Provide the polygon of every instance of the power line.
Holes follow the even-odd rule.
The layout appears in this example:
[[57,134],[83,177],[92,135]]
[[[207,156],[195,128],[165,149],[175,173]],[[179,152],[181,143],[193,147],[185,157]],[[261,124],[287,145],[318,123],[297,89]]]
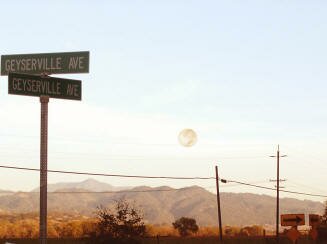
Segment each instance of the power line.
[[[165,179],[188,180],[208,180],[217,179],[214,177],[182,177],[160,176],[149,176],[133,175],[111,174],[96,173],[80,172],[72,171],[52,170],[48,170],[48,172],[54,173],[71,174],[97,176],[117,177],[124,178],[132,178],[155,179]],[[234,180],[227,180],[220,178],[221,181],[225,183],[231,182],[232,183],[263,189],[276,191],[275,188],[258,185]],[[282,192],[300,195],[303,195],[317,197],[322,197],[327,198],[327,195],[310,193],[295,191],[283,190],[279,190]],[[3,165],[0,165],[0,168],[31,171],[40,171],[40,169],[34,168],[19,167]],[[87,191],[83,192],[56,192],[59,193],[113,193],[117,193],[120,191],[114,192],[115,191],[99,192],[92,192]],[[181,189],[158,189],[154,190],[140,190],[140,192],[155,191],[175,191]],[[127,192],[134,192],[132,191],[124,191]]]
[[[227,180],[227,182],[231,182],[236,183],[242,185],[244,185],[258,188],[263,189],[272,190],[276,191],[276,189],[274,188],[262,186],[248,183],[232,180]],[[296,191],[282,190],[278,190],[281,192],[290,193],[294,194],[310,196],[321,197],[326,197],[327,199],[327,195],[320,194],[316,194],[301,192]]]
[[293,184],[291,183],[295,184],[293,186],[291,185],[287,185],[287,187],[302,187],[313,190],[316,192],[323,192],[325,191],[319,188],[315,187],[300,183],[297,182],[292,180],[289,180],[290,183]]
[[233,180],[227,180],[227,182],[229,182],[236,183],[236,184],[249,186],[259,188],[261,189],[272,190],[276,191],[276,189],[271,187],[267,187],[254,184],[242,182]]
[[[154,179],[166,179],[187,180],[208,180],[215,179],[215,177],[183,177],[163,176],[151,176],[133,175],[113,174],[94,173],[84,172],[71,171],[53,170],[48,170],[48,172],[53,173],[72,174],[79,175],[100,176],[114,177],[127,178],[133,178]],[[19,170],[34,171],[40,171],[40,169],[34,168],[18,167],[12,166],[0,165],[0,168],[13,169]]]

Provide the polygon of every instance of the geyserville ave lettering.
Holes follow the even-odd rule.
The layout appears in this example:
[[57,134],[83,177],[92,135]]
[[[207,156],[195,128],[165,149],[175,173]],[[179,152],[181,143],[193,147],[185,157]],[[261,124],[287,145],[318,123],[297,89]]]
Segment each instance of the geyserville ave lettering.
[[77,52],[55,53],[31,54],[7,55],[1,55],[1,75],[7,75],[11,72],[29,74],[40,74],[44,73],[51,74],[81,73],[89,73],[89,52]]
[[75,100],[81,100],[82,91],[81,82],[80,80],[76,80],[66,79],[51,77],[45,77],[33,75],[12,73],[9,73],[8,80],[8,93],[17,95],[38,96],[48,96],[52,98],[57,98]]

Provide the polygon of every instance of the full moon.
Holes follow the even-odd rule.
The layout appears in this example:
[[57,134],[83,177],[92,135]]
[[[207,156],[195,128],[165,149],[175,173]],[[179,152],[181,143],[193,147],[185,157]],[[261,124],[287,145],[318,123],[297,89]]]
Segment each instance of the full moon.
[[190,147],[194,145],[197,141],[197,135],[194,130],[190,129],[184,129],[179,133],[178,138],[180,144],[186,147]]

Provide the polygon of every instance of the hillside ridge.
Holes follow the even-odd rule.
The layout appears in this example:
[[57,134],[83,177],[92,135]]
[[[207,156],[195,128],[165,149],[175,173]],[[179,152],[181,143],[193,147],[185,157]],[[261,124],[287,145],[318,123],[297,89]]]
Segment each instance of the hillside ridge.
[[[167,186],[154,187],[142,186],[117,191],[118,188],[108,184],[89,179],[88,181],[69,183],[58,183],[52,188],[48,195],[48,212],[58,212],[88,216],[94,216],[95,209],[99,206],[111,207],[118,199],[124,199],[132,203],[143,212],[145,222],[153,224],[170,224],[176,219],[183,216],[195,218],[200,225],[217,225],[217,210],[216,195],[199,186],[192,186],[179,189],[175,189]],[[249,193],[235,193],[221,192],[221,205],[223,225],[235,225],[240,226],[257,224],[262,225],[267,224],[272,226],[275,222],[275,218],[276,198],[268,195]],[[31,192],[15,192],[8,195],[0,195],[0,212],[19,213],[38,212],[39,200],[39,195],[35,190]],[[300,200],[292,198],[280,198],[280,213],[315,213],[322,214],[324,207],[323,203],[307,200]],[[95,193],[95,192],[107,191],[107,193]]]

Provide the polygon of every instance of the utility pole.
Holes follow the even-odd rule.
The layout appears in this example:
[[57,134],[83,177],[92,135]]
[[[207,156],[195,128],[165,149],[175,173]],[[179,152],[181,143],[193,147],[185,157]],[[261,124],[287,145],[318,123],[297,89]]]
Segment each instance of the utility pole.
[[216,183],[217,195],[217,199],[218,215],[219,231],[220,244],[221,243],[223,243],[222,226],[221,214],[220,199],[219,185],[218,168],[219,167],[215,166],[216,178]]
[[272,157],[276,157],[277,159],[277,180],[276,178],[277,185],[276,190],[277,194],[276,199],[276,238],[277,244],[281,243],[279,241],[279,187],[280,189],[279,185],[280,181],[279,176],[279,161],[280,157],[285,157],[288,155],[280,155],[279,146],[278,144],[277,152],[277,156],[269,156]]

